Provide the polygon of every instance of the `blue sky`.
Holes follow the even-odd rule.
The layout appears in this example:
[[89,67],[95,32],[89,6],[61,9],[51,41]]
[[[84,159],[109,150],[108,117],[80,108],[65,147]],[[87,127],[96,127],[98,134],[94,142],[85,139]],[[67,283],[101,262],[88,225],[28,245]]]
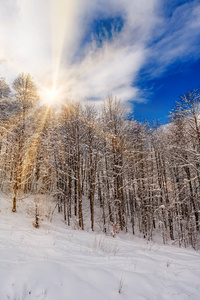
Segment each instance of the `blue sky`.
[[178,62],[174,65],[159,78],[153,79],[142,83],[138,82],[138,85],[142,88],[149,90],[148,97],[147,95],[148,102],[146,103],[136,104],[134,108],[134,115],[136,119],[140,120],[144,120],[148,119],[152,122],[156,120],[161,123],[165,123],[169,121],[169,113],[173,108],[176,101],[179,101],[179,97],[189,90],[194,89],[200,89],[200,59],[195,61],[187,62]]
[[200,48],[200,0],[182,1],[170,0],[66,0],[9,0],[0,2],[0,75],[5,77],[10,84],[20,72],[30,72],[38,82],[39,89],[54,84],[59,91],[61,100],[72,99],[89,100],[99,106],[109,93],[119,98],[125,103],[129,103],[136,119],[159,119],[161,123],[165,122],[175,100],[188,89],[199,87]]

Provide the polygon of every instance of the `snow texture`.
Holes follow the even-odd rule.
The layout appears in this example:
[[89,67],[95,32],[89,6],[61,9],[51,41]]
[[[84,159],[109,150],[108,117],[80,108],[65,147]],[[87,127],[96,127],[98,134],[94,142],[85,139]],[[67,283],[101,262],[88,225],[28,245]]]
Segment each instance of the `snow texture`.
[[174,246],[161,245],[128,235],[120,235],[115,238],[99,234],[74,230],[66,225],[59,214],[55,213],[54,219],[51,223],[44,215],[40,221],[40,228],[33,228],[34,218],[30,212],[31,200],[26,199],[18,203],[18,213],[11,213],[11,202],[1,193],[0,198],[0,300],[68,300],[88,300],[92,299],[99,300],[114,300],[121,299],[140,300],[144,299],[155,300],[182,300],[191,299],[196,300],[200,299],[200,253],[190,249],[181,249]]

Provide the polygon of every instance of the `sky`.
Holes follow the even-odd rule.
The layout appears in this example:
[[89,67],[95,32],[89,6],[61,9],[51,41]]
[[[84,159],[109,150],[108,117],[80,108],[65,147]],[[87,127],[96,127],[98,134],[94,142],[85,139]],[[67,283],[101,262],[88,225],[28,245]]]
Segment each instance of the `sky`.
[[128,103],[136,119],[157,119],[162,123],[166,123],[169,112],[181,94],[190,89],[199,87],[200,51],[200,0],[186,1],[172,0],[44,0],[0,0],[0,75],[6,78],[7,82],[11,83],[20,72],[28,72],[34,77],[38,84],[39,90],[52,85],[59,91],[61,100],[70,99],[87,100],[99,104],[110,94],[119,98],[123,103]]

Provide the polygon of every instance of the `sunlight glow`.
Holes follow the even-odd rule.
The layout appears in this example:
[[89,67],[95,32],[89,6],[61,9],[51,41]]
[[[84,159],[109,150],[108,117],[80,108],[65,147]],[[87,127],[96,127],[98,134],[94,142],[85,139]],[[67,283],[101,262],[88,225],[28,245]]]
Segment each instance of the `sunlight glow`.
[[52,88],[46,91],[47,96],[47,100],[50,105],[52,105],[56,103],[58,95],[59,94],[57,90],[55,89],[57,88],[52,87]]
[[55,107],[60,105],[63,99],[63,94],[61,89],[56,87],[54,85],[50,87],[49,88],[45,87],[40,88],[39,94],[40,94],[41,103],[46,106],[50,107],[54,106]]
[[39,115],[38,119],[40,119],[40,121],[37,130],[34,134],[30,143],[30,147],[27,149],[29,149],[25,155],[25,156],[23,160],[22,169],[20,170],[24,179],[25,180],[28,174],[31,170],[31,168],[35,160],[37,153],[38,150],[41,144],[41,135],[43,131],[44,127],[49,116],[50,111],[50,107],[48,108],[44,108],[42,112]]

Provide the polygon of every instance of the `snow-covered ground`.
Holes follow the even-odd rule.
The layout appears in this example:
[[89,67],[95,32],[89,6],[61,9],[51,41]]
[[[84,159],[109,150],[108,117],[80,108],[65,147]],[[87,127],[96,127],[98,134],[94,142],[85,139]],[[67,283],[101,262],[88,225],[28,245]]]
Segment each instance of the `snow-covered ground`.
[[53,222],[49,222],[44,216],[39,229],[33,228],[33,216],[30,208],[32,204],[30,198],[18,203],[18,213],[11,213],[11,201],[1,194],[0,199],[0,300],[40,300],[44,299],[53,300],[100,300],[121,299],[140,300],[144,299],[157,300],[167,299],[171,300],[200,299],[200,253],[190,249],[181,249],[174,246],[161,245],[128,235],[114,237],[77,230],[69,229],[58,214],[54,218]]

